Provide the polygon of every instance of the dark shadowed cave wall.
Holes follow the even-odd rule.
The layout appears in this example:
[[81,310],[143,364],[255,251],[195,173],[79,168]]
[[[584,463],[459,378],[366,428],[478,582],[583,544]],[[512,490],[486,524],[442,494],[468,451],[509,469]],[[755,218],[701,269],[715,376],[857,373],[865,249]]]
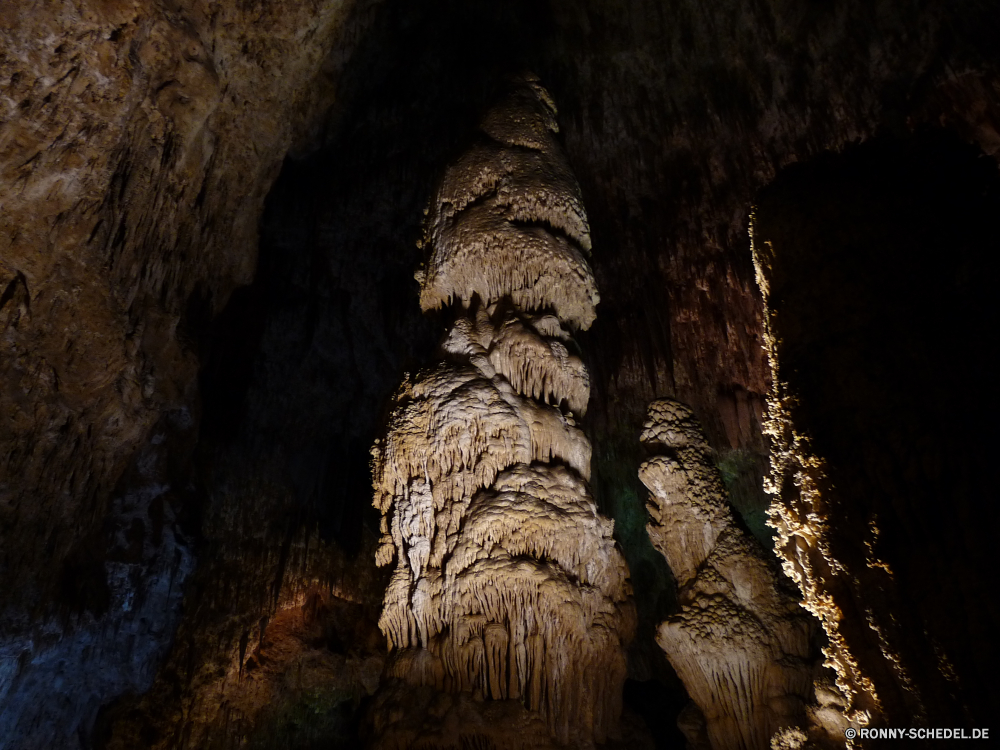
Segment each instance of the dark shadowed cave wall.
[[[996,220],[1000,215],[1000,184],[995,161],[943,131],[922,131],[909,138],[880,137],[836,155],[829,154],[786,170],[758,198],[753,237],[768,289],[767,302],[788,411],[796,425],[808,425],[808,446],[800,454],[821,456],[819,501],[812,511],[829,525],[823,563],[816,560],[823,591],[843,612],[839,630],[871,681],[887,724],[959,725],[998,715],[1000,699],[989,671],[998,658],[990,632],[997,620],[997,573],[988,560],[998,516],[990,467],[996,444],[991,435],[996,416],[990,351],[998,318],[991,289],[1000,267]],[[785,470],[778,475],[782,497],[796,506],[805,484]]]
[[[175,3],[16,3],[2,10],[0,156],[3,377],[0,470],[0,747],[120,747],[351,746],[360,709],[378,677],[383,646],[374,624],[384,582],[374,569],[367,452],[402,371],[419,367],[440,327],[418,316],[414,272],[422,208],[444,163],[459,150],[501,75],[527,68],[539,74],[559,105],[564,146],[582,187],[593,230],[595,271],[602,298],[596,325],[582,340],[595,385],[588,428],[595,445],[595,488],[630,562],[642,624],[631,658],[630,706],[648,717],[677,713],[684,694],[651,639],[652,622],[674,606],[670,575],[645,538],[637,434],[648,400],[667,394],[691,404],[704,424],[746,523],[762,540],[763,408],[770,381],[747,229],[753,197],[784,167],[880,134],[903,139],[920,125],[942,126],[994,157],[1000,147],[995,4],[990,2],[558,2],[251,2],[228,6],[195,0]],[[670,717],[651,727],[663,744],[676,737]]]

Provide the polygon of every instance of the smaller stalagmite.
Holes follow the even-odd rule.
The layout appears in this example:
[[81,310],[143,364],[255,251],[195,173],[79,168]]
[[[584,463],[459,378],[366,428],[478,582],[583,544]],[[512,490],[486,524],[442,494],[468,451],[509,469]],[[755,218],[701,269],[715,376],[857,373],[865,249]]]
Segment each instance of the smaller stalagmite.
[[386,436],[374,449],[375,506],[383,513],[379,565],[395,564],[379,622],[392,650],[385,684],[373,710],[379,748],[547,748],[557,744],[585,748],[616,735],[625,675],[624,643],[631,637],[633,616],[626,565],[612,538],[613,522],[601,516],[587,486],[592,447],[576,423],[590,399],[589,377],[570,334],[591,324],[599,297],[586,257],[590,249],[589,228],[575,181],[557,145],[554,106],[536,80],[523,77],[483,119],[479,142],[447,170],[431,204],[426,225],[427,263],[419,273],[422,309],[450,308],[454,316],[440,347],[440,363],[408,380],[398,392]]
[[699,424],[688,407],[668,398],[652,402],[640,440],[655,454],[639,468],[640,479],[650,491],[648,531],[655,547],[665,556],[678,582],[681,610],[660,625],[656,638],[683,682],[694,704],[685,711],[681,724],[692,745],[721,750],[765,750],[776,732],[805,722],[805,703],[813,687],[810,654],[811,621],[786,591],[756,542],[734,523],[712,454]]

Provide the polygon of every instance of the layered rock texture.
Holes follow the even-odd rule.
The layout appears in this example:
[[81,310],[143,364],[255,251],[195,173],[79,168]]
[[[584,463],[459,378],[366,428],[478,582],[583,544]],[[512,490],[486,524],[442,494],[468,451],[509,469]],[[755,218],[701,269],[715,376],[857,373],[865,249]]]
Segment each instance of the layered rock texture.
[[[294,544],[279,526],[288,492],[269,493],[252,480],[232,493],[203,493],[194,458],[206,396],[198,377],[207,360],[206,323],[225,307],[234,288],[251,283],[257,270],[258,225],[264,201],[289,149],[304,141],[333,98],[335,74],[352,45],[362,2],[136,2],[111,0],[3,3],[0,15],[0,748],[89,747],[99,711],[120,695],[142,695],[171,652],[193,694],[210,682],[212,699],[172,702],[176,677],[149,702],[151,713],[177,711],[154,730],[144,725],[124,742],[129,748],[171,741],[183,714],[190,741],[201,742],[203,725],[227,718],[218,698],[228,675],[239,676],[240,641],[263,635],[261,623],[299,597],[294,550],[306,546],[325,583],[332,571],[312,529],[296,529]],[[199,557],[216,565],[205,572],[210,583],[185,609],[189,627],[180,632],[184,646],[170,651],[181,621],[181,601]]]
[[756,541],[735,524],[711,450],[690,408],[669,398],[651,403],[640,441],[655,454],[639,468],[640,479],[649,490],[649,533],[654,546],[665,556],[678,583],[680,611],[661,624],[656,637],[696,705],[685,712],[682,725],[691,746],[725,750],[766,750],[777,730],[805,724],[805,706],[812,688],[810,632],[814,625],[784,584]]
[[[373,449],[375,504],[383,515],[379,565],[396,562],[379,622],[392,650],[387,675],[406,684],[459,695],[449,707],[428,713],[397,686],[395,700],[383,698],[376,717],[377,747],[463,747],[520,748],[549,746],[551,739],[585,748],[617,734],[626,669],[624,649],[633,627],[627,567],[612,538],[613,522],[600,515],[587,486],[592,448],[577,424],[589,401],[589,378],[569,334],[592,323],[598,296],[588,262],[589,229],[576,183],[557,144],[554,104],[535,78],[520,77],[481,121],[479,141],[447,170],[432,201],[424,236],[428,259],[420,273],[422,309],[448,308],[456,316],[441,346],[443,361],[406,382],[398,393],[386,437]],[[469,699],[509,702],[506,707],[483,708],[497,716],[475,722],[466,715],[481,713]]]
[[974,726],[998,715],[1000,699],[992,672],[999,659],[994,634],[1000,621],[995,591],[997,582],[991,554],[997,518],[994,481],[983,468],[992,465],[994,418],[984,405],[994,390],[982,341],[992,335],[997,317],[987,292],[997,272],[996,216],[1000,215],[1000,182],[995,161],[946,133],[927,132],[905,139],[883,138],[785,173],[761,197],[754,222],[754,253],[767,310],[768,347],[775,379],[769,407],[776,546],[786,571],[801,587],[805,605],[820,619],[830,641],[825,653],[857,721],[894,725],[900,722]]
[[[537,70],[560,105],[561,142],[586,200],[602,314],[579,339],[589,353],[591,400],[585,423],[593,444],[591,490],[628,560],[640,615],[625,694],[666,748],[676,746],[674,713],[688,701],[653,636],[677,602],[666,562],[648,541],[637,435],[651,399],[667,393],[692,406],[718,456],[730,498],[749,523],[763,517],[767,442],[761,435],[762,405],[770,386],[761,304],[745,229],[756,193],[787,165],[888,132],[900,138],[923,123],[946,128],[995,156],[1000,145],[995,0],[841,0],[831,3],[659,0],[240,0],[5,0],[0,10],[0,748],[312,748],[326,725],[326,746],[356,747],[349,730],[371,682],[339,683],[323,665],[373,653],[365,635],[326,636],[330,618],[307,614],[302,599],[318,589],[334,611],[361,606],[365,621],[378,619],[387,575],[373,564],[380,518],[371,507],[369,451],[401,375],[425,367],[441,327],[421,314],[414,274],[423,211],[439,175],[463,148],[498,80],[516,70]],[[915,564],[908,598],[956,587],[971,601],[981,582],[959,570],[982,539],[915,542],[900,558],[934,548],[936,564]],[[988,657],[996,628],[969,625],[967,647]],[[951,438],[969,433],[942,418],[939,442],[989,444]],[[288,711],[264,708],[263,674]],[[941,390],[906,397],[920,415]],[[914,513],[940,520],[941,507],[927,502]],[[979,508],[957,516],[971,529],[984,515]],[[856,654],[859,665],[884,658],[873,648]],[[268,665],[247,670],[258,646]],[[892,536],[893,523],[878,521],[880,540]],[[979,680],[969,694],[988,695],[990,683]],[[935,357],[912,370],[935,371]]]

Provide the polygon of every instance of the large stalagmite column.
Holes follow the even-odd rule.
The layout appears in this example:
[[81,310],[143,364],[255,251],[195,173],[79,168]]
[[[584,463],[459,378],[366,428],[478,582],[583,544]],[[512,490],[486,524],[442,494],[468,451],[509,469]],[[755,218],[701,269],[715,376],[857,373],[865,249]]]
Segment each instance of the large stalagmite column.
[[[402,385],[385,438],[373,448],[375,503],[384,516],[379,565],[395,564],[380,623],[393,652],[374,727],[382,747],[548,747],[552,739],[584,748],[616,732],[625,672],[623,644],[631,635],[633,620],[626,566],[612,539],[613,522],[599,515],[588,488],[591,448],[576,422],[589,400],[589,379],[570,334],[591,325],[599,297],[586,257],[590,249],[589,230],[577,184],[555,140],[555,109],[547,93],[533,78],[525,77],[482,119],[480,140],[447,170],[430,206],[424,242],[429,256],[419,275],[422,309],[451,308],[455,317],[441,345],[441,362]],[[476,720],[472,714],[498,710],[498,702],[507,702],[509,726]],[[427,710],[417,707],[430,690],[437,696]]]
[[678,582],[681,610],[658,627],[657,639],[695,704],[686,711],[682,727],[694,747],[710,746],[712,750],[766,750],[777,731],[806,725],[806,704],[813,692],[810,635],[813,625],[792,594],[785,591],[755,540],[735,525],[709,446],[691,409],[678,402],[663,398],[651,404],[640,440],[656,454],[640,467],[640,479],[650,491],[648,528],[653,545],[664,555]]

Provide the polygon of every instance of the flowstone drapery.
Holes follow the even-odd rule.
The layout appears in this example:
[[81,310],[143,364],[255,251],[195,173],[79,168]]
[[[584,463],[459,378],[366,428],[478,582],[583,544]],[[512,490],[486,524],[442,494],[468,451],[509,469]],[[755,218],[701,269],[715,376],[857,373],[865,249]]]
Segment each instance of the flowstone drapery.
[[[481,140],[448,169],[431,204],[425,229],[426,265],[419,273],[422,309],[452,308],[455,317],[441,345],[442,362],[403,383],[385,437],[373,448],[375,504],[383,515],[378,564],[397,563],[386,593],[380,625],[391,648],[389,683],[376,703],[375,732],[381,747],[548,747],[553,740],[583,748],[616,733],[626,666],[623,645],[630,637],[634,619],[626,566],[612,539],[613,522],[600,516],[587,486],[592,448],[574,420],[584,412],[589,398],[589,375],[575,351],[570,332],[590,326],[599,297],[588,263],[589,230],[578,187],[556,143],[555,105],[534,78],[520,78],[481,122]],[[505,721],[472,721],[480,699],[491,699],[484,707]]]
[[653,545],[664,555],[677,580],[681,610],[660,625],[656,637],[695,704],[682,715],[682,727],[693,747],[709,747],[713,750],[766,750],[778,730],[796,728],[806,721],[806,704],[813,692],[810,635],[812,624],[791,594],[785,592],[756,542],[734,523],[708,443],[690,408],[669,398],[652,402],[640,439],[655,454],[639,468],[640,479],[650,491],[648,528]]

